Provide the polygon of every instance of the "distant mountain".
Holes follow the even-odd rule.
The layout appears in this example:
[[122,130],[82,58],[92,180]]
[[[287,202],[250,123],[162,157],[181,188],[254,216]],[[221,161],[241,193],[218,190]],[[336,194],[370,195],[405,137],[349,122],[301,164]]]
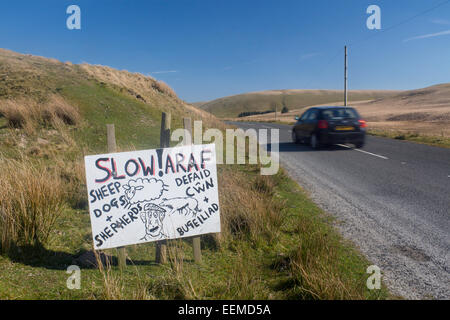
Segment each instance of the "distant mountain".
[[[236,117],[243,112],[252,112],[257,111],[261,112],[271,110],[276,110],[281,111],[283,107],[287,107],[289,110],[302,108],[307,106],[339,101],[343,101],[343,90],[308,90],[292,89],[290,90],[273,90],[240,94],[221,98],[207,102],[199,102],[194,104],[202,109],[209,112],[218,117],[223,118]],[[378,90],[351,90],[348,95],[349,101],[373,100],[392,96],[400,93],[400,91]]]

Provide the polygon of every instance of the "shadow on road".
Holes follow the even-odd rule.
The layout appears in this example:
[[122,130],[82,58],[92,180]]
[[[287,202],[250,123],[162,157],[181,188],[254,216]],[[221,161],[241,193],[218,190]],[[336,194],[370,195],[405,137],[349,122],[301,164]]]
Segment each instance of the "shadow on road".
[[[281,142],[283,143],[273,144],[274,147],[278,146],[279,150],[279,152],[313,152],[334,151],[342,151],[347,150],[347,151],[351,150],[351,149],[336,145],[329,146],[320,148],[315,150],[310,147],[310,146],[303,144],[295,144],[291,142]],[[272,150],[272,144],[267,144],[267,150],[270,151]]]

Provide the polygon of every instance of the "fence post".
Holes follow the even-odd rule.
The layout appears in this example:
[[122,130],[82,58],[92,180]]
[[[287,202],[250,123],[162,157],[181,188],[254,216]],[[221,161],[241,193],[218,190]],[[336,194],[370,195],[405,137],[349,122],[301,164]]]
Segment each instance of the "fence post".
[[[192,237],[193,245],[194,261],[197,263],[201,263],[202,259],[201,250],[201,245],[200,236],[194,236],[196,237]],[[192,129],[191,118],[183,118],[184,129],[190,134],[185,134],[184,140],[183,140],[185,145],[191,145],[192,143]]]
[[[160,148],[170,147],[170,136],[171,118],[171,114],[163,112],[161,120],[160,143]],[[160,263],[162,264],[167,262],[167,253],[166,242],[167,241],[163,240],[156,243],[156,248],[155,257],[156,263]]]
[[[117,152],[117,149],[115,135],[115,128],[114,124],[107,124],[107,143],[108,153],[113,153]],[[125,247],[119,247],[118,249],[117,247],[118,255],[118,264],[120,269],[123,270],[126,266],[126,252]],[[115,175],[114,171],[112,175]]]

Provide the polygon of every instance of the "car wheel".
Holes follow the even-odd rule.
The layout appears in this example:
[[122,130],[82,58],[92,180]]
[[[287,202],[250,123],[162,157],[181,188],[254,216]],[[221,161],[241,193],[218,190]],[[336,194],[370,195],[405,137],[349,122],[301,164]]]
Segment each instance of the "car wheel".
[[310,140],[310,144],[313,149],[317,149],[319,148],[319,144],[316,134],[312,134]]
[[298,140],[297,136],[294,129],[293,131],[292,129],[292,139],[293,143],[298,144],[299,142],[299,138]]

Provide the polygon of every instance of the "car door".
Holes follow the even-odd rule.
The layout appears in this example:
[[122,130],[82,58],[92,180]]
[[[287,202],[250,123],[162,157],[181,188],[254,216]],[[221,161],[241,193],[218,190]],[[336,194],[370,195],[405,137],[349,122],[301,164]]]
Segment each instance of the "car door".
[[311,136],[315,131],[316,130],[319,113],[320,112],[316,109],[311,109],[306,118],[304,122],[303,127],[304,137],[308,138],[312,137]]
[[306,123],[306,120],[309,114],[310,110],[307,110],[300,118],[297,122],[295,126],[295,131],[298,139],[300,140],[304,138],[305,136],[305,129],[304,127]]

